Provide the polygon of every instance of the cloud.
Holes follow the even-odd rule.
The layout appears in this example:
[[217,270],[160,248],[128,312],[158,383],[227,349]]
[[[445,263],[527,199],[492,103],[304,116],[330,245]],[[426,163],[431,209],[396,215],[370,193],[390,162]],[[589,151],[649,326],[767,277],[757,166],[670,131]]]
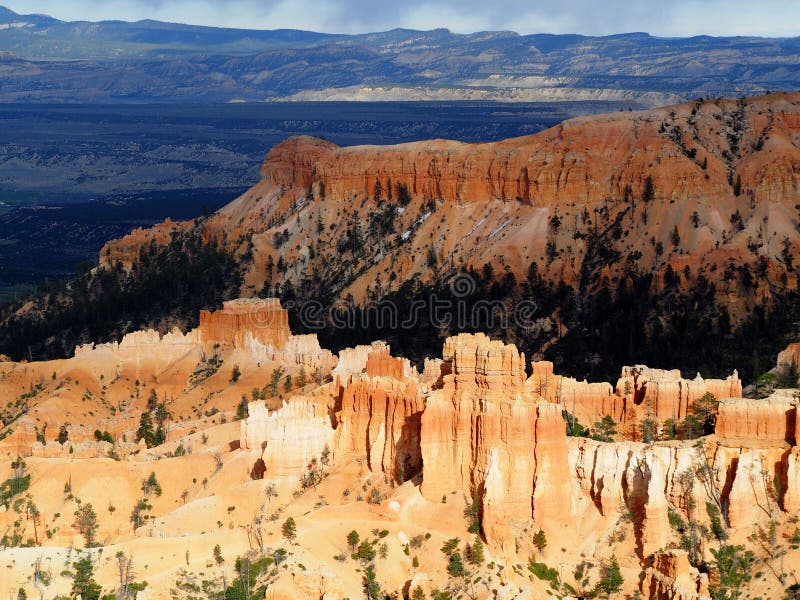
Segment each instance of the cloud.
[[296,28],[320,31],[350,33],[387,30],[396,27],[423,29],[446,27],[459,32],[486,30],[513,30],[522,33],[578,33],[598,35],[635,31],[646,31],[660,36],[718,35],[800,36],[796,0],[671,0],[641,0],[634,2],[619,0],[493,0],[279,0],[92,0],[5,0],[10,9],[23,13],[36,12],[50,14],[63,20],[101,20],[108,19],[137,20],[146,18],[195,24],[263,29]]

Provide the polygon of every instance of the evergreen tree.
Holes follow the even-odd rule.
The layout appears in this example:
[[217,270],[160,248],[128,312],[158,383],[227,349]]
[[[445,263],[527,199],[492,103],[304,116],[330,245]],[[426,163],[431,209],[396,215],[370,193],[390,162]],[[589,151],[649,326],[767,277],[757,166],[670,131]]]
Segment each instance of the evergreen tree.
[[91,504],[92,503],[82,504],[74,514],[75,519],[73,525],[86,540],[86,547],[89,548],[96,546],[96,534],[99,527],[97,520],[97,516]]
[[366,570],[363,579],[364,592],[368,600],[379,600],[381,597],[381,588],[375,573],[374,565],[370,564]]
[[356,530],[352,530],[347,536],[347,543],[351,548],[354,553],[360,541],[360,536]]
[[242,395],[241,399],[237,407],[237,411],[236,416],[237,420],[241,420],[245,419],[248,415],[248,401],[246,395]]
[[296,386],[299,388],[304,388],[307,383],[307,378],[305,370],[303,366],[301,365],[296,378]]
[[152,418],[149,412],[144,412],[141,416],[138,430],[137,431],[137,441],[144,440],[148,448],[155,445],[155,436]]
[[469,548],[469,562],[474,565],[481,565],[485,560],[484,550],[484,546],[480,536],[476,536],[474,542]]
[[539,551],[541,553],[547,545],[547,541],[545,533],[541,528],[533,537],[533,541],[534,545]]
[[645,203],[649,202],[653,200],[655,196],[655,190],[653,181],[652,176],[648,175],[645,182],[642,194],[642,199]]
[[657,436],[658,428],[658,424],[655,420],[648,416],[642,421],[641,425],[641,429],[642,441],[645,443],[650,443],[656,440]]
[[756,559],[754,554],[751,550],[747,550],[742,546],[723,545],[719,550],[710,549],[715,560],[713,564],[718,574],[718,584],[712,586],[711,593],[712,597],[728,600],[735,600],[741,597],[741,588],[752,579],[752,568]]
[[278,392],[278,388],[282,375],[282,368],[275,368],[272,372],[270,382],[268,385],[269,391],[270,389],[271,396],[277,396]]
[[461,577],[464,573],[463,561],[460,552],[454,550],[449,556],[447,569],[449,574],[454,577]]
[[284,523],[281,528],[282,534],[286,539],[290,541],[296,538],[296,524],[293,518],[289,517]]
[[610,415],[605,415],[601,420],[595,423],[591,437],[597,441],[608,442],[612,442],[614,437],[617,433],[616,427],[616,423]]
[[678,247],[680,244],[681,239],[679,231],[677,225],[675,225],[673,231],[671,235],[671,239],[673,246]]
[[610,562],[604,565],[602,571],[602,577],[597,583],[593,591],[593,596],[601,596],[607,598],[614,594],[618,593],[621,589],[624,581],[616,556],[612,556]]
[[75,571],[71,593],[73,599],[80,596],[82,600],[98,600],[101,592],[101,588],[95,581],[93,577],[93,566],[90,557],[85,557],[73,563]]

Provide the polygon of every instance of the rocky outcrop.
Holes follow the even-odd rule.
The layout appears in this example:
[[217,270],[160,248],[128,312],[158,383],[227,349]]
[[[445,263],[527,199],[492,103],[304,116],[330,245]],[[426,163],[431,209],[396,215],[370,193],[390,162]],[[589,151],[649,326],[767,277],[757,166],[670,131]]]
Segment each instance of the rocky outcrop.
[[552,363],[548,361],[534,361],[532,365],[532,374],[527,383],[534,393],[549,402],[560,404],[583,425],[589,427],[606,416],[611,416],[620,427],[620,434],[630,439],[640,439],[640,422],[647,417],[660,423],[668,419],[682,420],[692,409],[695,401],[708,392],[718,398],[739,397],[742,393],[742,385],[736,372],[725,379],[703,379],[699,374],[692,380],[684,379],[678,370],[651,369],[642,365],[623,368],[615,388],[606,383],[592,383],[562,376],[554,373]]
[[128,377],[142,381],[156,376],[170,365],[186,359],[196,363],[202,356],[202,346],[200,333],[196,329],[185,334],[176,328],[163,336],[153,330],[133,332],[124,336],[122,341],[103,344],[88,344],[77,347],[74,355],[78,362],[91,364],[93,370],[107,378]]
[[720,401],[715,430],[717,438],[726,443],[750,443],[754,441],[761,445],[782,445],[786,443],[793,445],[796,443],[795,431],[797,416],[797,399],[791,395],[778,392],[766,399],[727,398]]
[[416,373],[412,368],[409,360],[404,358],[392,357],[388,346],[371,351],[368,355],[364,370],[369,377],[387,377],[400,380],[414,378],[416,377]]
[[703,379],[699,374],[693,379],[684,379],[679,370],[669,370],[653,369],[640,365],[631,367],[624,367],[616,388],[618,394],[632,395],[634,404],[642,406],[646,413],[661,422],[667,419],[681,420],[688,414],[694,401],[708,393],[713,394],[717,399],[742,396],[742,385],[736,371],[725,380]]
[[337,362],[333,354],[328,350],[321,348],[316,334],[292,335],[287,339],[283,347],[279,349],[263,343],[254,337],[250,331],[245,333],[242,349],[250,360],[277,362],[288,367],[295,366],[302,366],[307,369],[318,370],[324,373],[330,372],[335,366]]
[[582,425],[590,426],[608,414],[618,423],[622,422],[626,417],[627,397],[615,394],[610,384],[606,383],[592,383],[554,374],[552,361],[533,361],[532,366],[532,374],[527,383],[535,394],[549,402],[559,404],[572,415],[576,417]]
[[[579,272],[596,266],[587,240],[594,210],[602,210],[609,224],[616,223],[627,233],[609,241],[614,258],[597,275],[622,278],[632,265],[643,275],[653,275],[653,289],[671,281],[684,292],[701,275],[710,282],[731,263],[741,273],[765,259],[765,275],[751,287],[741,278],[718,287],[713,301],[727,307],[733,325],[742,320],[756,304],[768,302],[772,289],[795,289],[797,276],[781,257],[784,239],[793,258],[800,254],[800,235],[795,226],[800,158],[797,132],[800,103],[796,94],[775,94],[758,98],[698,101],[656,110],[573,119],[539,134],[488,144],[466,144],[438,139],[394,146],[338,147],[326,141],[307,137],[292,138],[272,148],[263,165],[261,182],[202,223],[164,224],[109,243],[100,255],[103,266],[131,265],[139,248],[167,244],[173,232],[196,228],[205,239],[217,240],[233,252],[248,254],[243,291],[260,290],[269,278],[271,285],[298,284],[306,274],[317,273],[327,281],[345,281],[334,300],[352,299],[361,306],[417,277],[427,283],[454,267],[479,270],[486,264],[501,265],[521,282],[533,263],[547,281],[579,288]],[[378,252],[359,251],[353,261],[342,261],[336,247],[347,238],[350,220],[365,226],[364,235]],[[680,417],[686,403],[680,396],[693,391],[664,387],[658,403],[659,419]],[[767,218],[772,232],[757,255],[748,250]],[[726,129],[737,128],[737,157],[719,131],[721,121]],[[391,231],[383,232],[373,217],[391,205]],[[447,270],[428,269],[426,256],[447,257]],[[547,314],[540,320],[553,326],[559,315]],[[708,387],[718,397],[739,395]],[[286,240],[278,245],[267,243],[278,233]],[[274,271],[281,262],[299,267]],[[549,223],[556,216],[560,226],[551,231]],[[674,230],[681,243],[671,241]]]
[[37,442],[31,445],[30,452],[30,456],[42,458],[59,458],[82,459],[107,457],[114,447],[113,443],[88,441],[73,444],[70,440],[62,444],[55,441],[49,441],[45,443]]
[[708,574],[702,574],[689,563],[687,552],[680,550],[671,550],[654,555],[651,566],[644,570],[644,578],[640,587],[643,597],[648,600],[711,600],[708,591]]
[[392,480],[401,482],[410,479],[420,472],[422,468],[420,445],[420,418],[425,406],[425,400],[417,382],[383,377],[353,376],[352,380],[339,394],[340,398],[335,415],[336,429],[334,449],[336,458],[348,455],[366,459],[370,471],[378,473],[383,472]]
[[[704,104],[698,117],[696,105],[690,103],[671,108],[674,118],[664,108],[638,115],[620,114],[575,119],[541,134],[491,144],[471,145],[442,140],[388,147],[340,147],[312,138],[295,138],[272,149],[264,164],[261,175],[275,185],[307,189],[322,183],[326,195],[336,197],[371,196],[376,186],[386,191],[391,183],[406,185],[411,194],[463,203],[492,199],[505,199],[552,207],[573,198],[585,203],[623,196],[624,185],[632,185],[634,195],[640,198],[644,179],[635,174],[655,170],[658,188],[668,197],[708,195],[722,166],[717,154],[709,151],[708,178],[692,159],[678,150],[681,143],[658,132],[662,122],[673,120],[682,125],[691,119],[694,128],[701,130],[695,141],[710,148],[717,140],[705,134],[713,125],[705,120],[709,114],[736,107],[731,101],[730,106]],[[777,96],[772,99],[793,116],[798,111],[792,96]],[[783,114],[778,119],[791,129],[797,126],[793,117]],[[745,105],[752,121],[763,121],[754,114],[760,107]],[[743,169],[752,178],[763,177],[764,173]],[[756,190],[757,199],[765,194],[765,190]],[[604,160],[591,160],[590,156],[602,156]],[[746,156],[756,163],[755,153]],[[784,162],[775,157],[771,162]]]
[[778,354],[777,361],[777,367],[779,370],[788,369],[793,365],[796,367],[800,366],[800,343],[791,343],[782,351]]
[[389,353],[389,347],[384,341],[376,341],[369,345],[360,345],[353,348],[346,348],[340,351],[338,355],[338,362],[332,373],[333,377],[338,377],[345,381],[348,379],[349,375],[361,373],[366,370],[367,360],[373,352],[379,355]]
[[566,435],[559,407],[545,403],[537,403],[525,387],[524,358],[513,345],[499,344],[482,335],[460,335],[446,340],[442,357],[450,372],[443,377],[443,386],[429,394],[422,418],[421,441],[422,458],[425,470],[421,489],[424,496],[434,502],[456,490],[480,505],[483,530],[489,538],[496,541],[513,539],[512,531],[521,531],[535,520],[564,519],[570,512],[570,482],[563,468],[567,458]]
[[[308,459],[319,457],[322,448],[327,447],[338,461],[350,457],[365,461],[372,473],[383,473],[393,481],[401,482],[413,477],[422,470],[420,446],[420,418],[425,406],[425,398],[420,384],[407,361],[391,357],[387,346],[379,344],[371,348],[364,362],[366,373],[345,373],[341,369],[337,375],[347,377],[346,381],[337,381],[316,389],[313,396],[297,396],[272,413],[263,401],[249,403],[249,416],[241,422],[240,444],[243,449],[262,449],[266,477],[283,477],[295,463],[307,464]],[[294,459],[280,458],[283,452],[294,455]],[[297,439],[298,448],[292,448],[292,438]]]
[[321,459],[323,453],[332,449],[333,443],[333,430],[331,426],[329,408],[315,397],[296,396],[271,413],[262,401],[251,402],[248,407],[249,416],[241,423],[240,446],[245,449],[263,449],[261,456],[263,463],[263,478],[281,484],[297,484],[313,459]]
[[204,344],[225,344],[237,347],[244,347],[248,335],[263,344],[279,349],[283,348],[291,335],[288,319],[288,314],[281,306],[279,300],[273,298],[267,299],[246,299],[242,298],[225,302],[221,310],[213,311],[201,311],[199,329],[201,340]]
[[520,388],[525,380],[525,355],[519,353],[514,345],[507,345],[499,340],[492,340],[483,333],[476,334],[462,334],[446,339],[443,349],[443,362],[448,364],[446,370],[454,376],[454,385],[463,389],[471,387],[496,391]]

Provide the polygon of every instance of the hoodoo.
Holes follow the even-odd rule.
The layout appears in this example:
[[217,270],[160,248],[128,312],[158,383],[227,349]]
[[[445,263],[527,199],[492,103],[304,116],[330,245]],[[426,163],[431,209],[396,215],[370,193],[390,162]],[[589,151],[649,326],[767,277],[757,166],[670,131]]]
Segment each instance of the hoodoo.
[[[357,595],[361,580],[352,576],[348,558],[328,558],[367,519],[400,562],[384,584],[400,591],[410,581],[430,587],[448,585],[447,556],[439,557],[438,547],[478,536],[494,563],[509,571],[499,574],[474,563],[489,589],[546,590],[543,581],[512,568],[518,562],[571,565],[551,586],[567,591],[594,587],[613,556],[619,557],[626,590],[661,598],[701,599],[719,575],[713,560],[722,547],[748,548],[754,532],[776,531],[776,541],[793,535],[793,513],[800,505],[800,472],[796,442],[797,392],[780,389],[764,400],[734,397],[742,389],[736,373],[724,380],[682,379],[680,372],[626,366],[617,385],[582,382],[556,375],[548,362],[527,363],[516,347],[480,334],[461,334],[444,339],[442,358],[427,360],[423,374],[381,342],[345,350],[335,357],[320,349],[307,354],[291,354],[297,345],[278,300],[229,302],[219,311],[204,314],[199,328],[186,334],[142,332],[129,335],[119,344],[82,347],[73,359],[40,363],[0,363],[0,384],[5,397],[25,398],[29,413],[4,429],[0,452],[31,477],[24,497],[11,491],[9,509],[0,513],[3,527],[55,557],[61,544],[85,545],[85,534],[69,525],[77,504],[132,509],[132,525],[109,510],[97,516],[102,543],[123,549],[160,547],[166,540],[191,540],[187,568],[204,568],[208,542],[241,554],[262,547],[279,548],[283,534],[263,521],[293,517],[297,531],[286,556],[291,569],[270,579],[273,597],[284,598],[298,589],[345,590],[335,598]],[[147,559],[155,592],[160,595],[187,565],[167,559]],[[18,519],[17,498],[29,499],[46,518],[48,535],[36,541],[38,521]],[[698,417],[697,410],[714,410],[713,432],[682,425]],[[103,465],[106,485],[80,474],[89,466]],[[15,574],[0,584],[6,591],[28,584]],[[643,443],[645,419],[655,422],[651,438]],[[795,564],[797,549],[786,547],[784,561]],[[300,565],[311,563],[315,570],[298,580]],[[302,335],[304,349],[312,350],[317,341]],[[780,579],[762,582],[765,590],[776,590]],[[584,577],[568,575],[582,564],[588,570]],[[65,477],[70,492],[54,493]],[[590,428],[581,435],[574,417]],[[678,439],[668,423],[678,419]],[[772,565],[768,547],[760,560]],[[415,556],[418,568],[400,557]],[[696,536],[685,552],[687,535]]]

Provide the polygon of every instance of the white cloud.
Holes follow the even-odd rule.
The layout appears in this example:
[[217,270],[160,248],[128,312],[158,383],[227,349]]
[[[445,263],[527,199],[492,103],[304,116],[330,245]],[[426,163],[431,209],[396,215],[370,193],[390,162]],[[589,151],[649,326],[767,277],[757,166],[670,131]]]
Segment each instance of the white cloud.
[[50,14],[63,20],[97,20],[110,19],[135,20],[147,18],[205,25],[267,29],[278,28],[297,28],[321,31],[350,33],[384,30],[399,27],[422,29],[445,27],[461,32],[507,29],[521,32],[579,33],[600,35],[633,31],[646,31],[661,36],[712,35],[749,35],[800,36],[800,10],[796,0],[672,0],[641,0],[635,2],[617,0],[498,0],[323,0],[4,0],[8,7],[21,13],[36,12]]

